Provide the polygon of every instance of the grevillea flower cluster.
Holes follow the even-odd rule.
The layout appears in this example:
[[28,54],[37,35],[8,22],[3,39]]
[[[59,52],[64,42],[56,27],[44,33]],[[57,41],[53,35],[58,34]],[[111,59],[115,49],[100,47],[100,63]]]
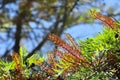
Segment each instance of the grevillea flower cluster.
[[63,40],[56,35],[54,34],[49,34],[48,38],[55,44],[58,46],[62,47],[64,49],[71,55],[72,55],[75,60],[76,60],[77,57],[77,60],[81,61],[79,60],[84,61],[85,61],[85,59],[82,55],[80,51],[72,46],[71,46]]
[[118,31],[119,27],[116,23],[118,23],[112,19],[112,18],[105,15],[102,15],[101,13],[94,10],[90,10],[90,13],[92,17],[101,21],[106,25],[106,27],[113,29],[117,29]]

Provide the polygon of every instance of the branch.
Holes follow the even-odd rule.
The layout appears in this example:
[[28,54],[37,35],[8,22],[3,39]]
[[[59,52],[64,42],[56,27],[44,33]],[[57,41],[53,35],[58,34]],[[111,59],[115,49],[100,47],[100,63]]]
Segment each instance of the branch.
[[[54,28],[52,29],[50,26],[51,30],[50,28],[50,33],[54,33],[60,36],[62,33],[64,31],[67,19],[67,18],[72,10],[73,10],[78,0],[76,0],[73,6],[69,9],[68,8],[67,6],[66,8],[67,2],[66,0],[66,2],[64,8],[65,6],[64,11],[63,17],[64,18],[60,19],[60,15],[57,16],[56,21],[54,24]],[[31,53],[28,54],[25,58],[25,60],[30,57],[34,54],[35,54],[35,51],[40,50],[43,45],[44,45],[47,40],[49,32],[48,34],[47,32],[47,34],[42,41],[42,42],[39,43],[37,47],[32,50]],[[59,23],[63,22],[61,23],[63,23],[59,29],[58,27]]]
[[112,14],[108,14],[107,16],[112,17],[116,16],[120,16],[120,13],[114,14],[113,12]]
[[20,44],[21,36],[22,25],[21,24],[21,19],[19,23],[17,23],[15,36],[15,43],[13,48],[14,52],[19,53]]
[[39,43],[37,47],[36,47],[31,51],[32,52],[28,54],[25,58],[26,61],[27,59],[27,58],[31,57],[37,50],[41,49],[41,48],[45,43],[47,40],[47,34],[42,41],[42,42]]
[[15,39],[15,43],[13,47],[13,51],[17,53],[19,53],[20,45],[21,36],[22,30],[22,21],[25,19],[26,13],[23,12],[19,14],[17,18],[15,18],[16,22],[16,26]]
[[11,3],[16,2],[16,0],[4,0],[1,2],[1,6],[0,9],[4,8],[5,5]]
[[[41,49],[41,48],[45,43],[47,41],[47,37],[49,33],[47,33],[43,40],[41,40],[43,41],[39,43],[38,46],[33,49],[25,58],[25,60],[28,60],[26,59],[30,57],[34,54],[35,54],[36,51],[40,49]],[[57,31],[57,27],[60,21],[59,18],[60,20],[60,15],[58,15],[57,20],[54,25],[54,26],[53,30],[51,26],[49,30],[50,30],[50,33],[55,31],[56,29]]]

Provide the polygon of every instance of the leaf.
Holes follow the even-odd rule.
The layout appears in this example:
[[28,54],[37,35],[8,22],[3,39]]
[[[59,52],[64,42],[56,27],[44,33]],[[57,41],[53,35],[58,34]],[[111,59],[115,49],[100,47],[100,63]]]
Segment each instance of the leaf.
[[35,65],[39,65],[46,60],[45,59],[44,57],[40,57],[39,54],[34,54],[29,58],[27,59],[27,63],[28,61],[29,65],[32,65],[34,62]]

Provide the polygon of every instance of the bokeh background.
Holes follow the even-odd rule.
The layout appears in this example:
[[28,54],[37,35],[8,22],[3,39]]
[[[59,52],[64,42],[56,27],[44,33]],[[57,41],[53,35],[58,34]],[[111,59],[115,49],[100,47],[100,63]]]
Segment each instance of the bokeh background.
[[110,17],[118,21],[120,20],[120,8],[119,10],[120,5],[119,0],[0,0],[0,55],[1,57],[5,57],[14,52],[19,52],[20,46],[21,46],[27,50],[30,55],[27,56],[29,57],[35,53],[39,53],[43,55],[46,55],[47,51],[53,50],[54,46],[49,41],[46,36],[50,33],[53,33],[61,37],[65,40],[65,38],[64,33],[68,33],[71,34],[76,41],[80,39],[84,40],[89,37],[93,37],[102,31],[103,25],[102,23],[98,21],[93,19],[88,12],[89,12],[90,9],[94,8],[98,9],[101,13]]

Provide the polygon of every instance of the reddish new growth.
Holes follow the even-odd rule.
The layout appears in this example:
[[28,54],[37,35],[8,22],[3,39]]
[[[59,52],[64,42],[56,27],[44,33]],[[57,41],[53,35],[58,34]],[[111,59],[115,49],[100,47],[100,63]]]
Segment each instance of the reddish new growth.
[[99,20],[103,22],[108,28],[116,29],[120,28],[119,27],[116,23],[112,18],[105,15],[103,15],[98,12],[91,10],[90,11],[91,16],[95,17],[94,18]]
[[[56,35],[54,34],[49,34],[48,38],[55,44],[58,46],[59,46],[66,50],[74,59],[75,60],[82,61],[86,61],[84,57],[82,55],[80,51],[72,46],[71,46],[63,40]],[[61,57],[63,56],[61,55],[60,55]]]
[[[69,57],[70,58],[74,58],[72,55],[66,54],[61,51],[57,49],[55,49],[54,52],[56,55],[57,56],[58,56],[62,59],[68,62],[69,63],[74,63],[74,62],[67,58]],[[77,65],[77,62],[76,63]]]
[[53,52],[48,52],[48,61],[50,64],[52,68],[56,69],[56,65],[54,64],[56,64],[56,60],[55,60]]

